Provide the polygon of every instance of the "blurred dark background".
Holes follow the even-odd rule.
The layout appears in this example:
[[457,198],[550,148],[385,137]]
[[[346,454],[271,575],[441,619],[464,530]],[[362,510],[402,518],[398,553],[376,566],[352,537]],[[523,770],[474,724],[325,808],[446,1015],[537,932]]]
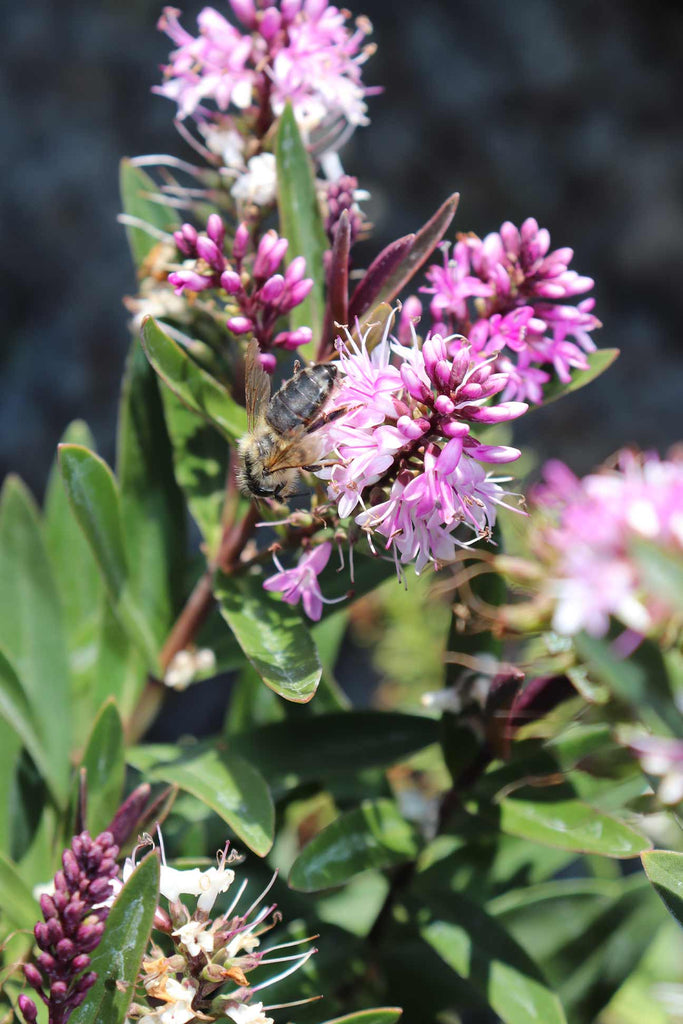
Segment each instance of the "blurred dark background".
[[[344,164],[374,195],[368,210],[377,227],[373,249],[418,226],[452,189],[462,193],[456,228],[484,234],[509,218],[517,223],[531,214],[551,231],[554,246],[573,245],[576,270],[596,278],[597,313],[605,323],[597,342],[623,349],[618,365],[590,388],[521,422],[518,437],[544,455],[557,454],[583,472],[626,441],[663,449],[681,437],[683,392],[683,188],[683,136],[681,128],[683,5],[649,2],[530,0],[419,0],[370,0],[353,13],[367,13],[374,23],[378,52],[365,68],[366,83],[385,85],[385,95],[371,99],[372,128],[359,131],[343,153]],[[2,216],[5,340],[2,352],[3,398],[0,410],[0,470],[18,470],[40,495],[59,435],[74,416],[89,420],[104,456],[112,456],[118,384],[128,340],[121,296],[135,287],[123,231],[117,224],[117,162],[122,155],[169,151],[188,155],[172,126],[173,104],[150,93],[171,44],[155,28],[162,0],[30,1],[5,7],[1,103],[4,136]],[[185,24],[192,29],[200,3],[187,3]]]

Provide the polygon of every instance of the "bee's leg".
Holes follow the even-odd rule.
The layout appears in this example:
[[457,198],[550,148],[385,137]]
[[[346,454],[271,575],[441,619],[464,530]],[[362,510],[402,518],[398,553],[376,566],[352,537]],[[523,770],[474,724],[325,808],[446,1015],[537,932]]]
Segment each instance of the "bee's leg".
[[296,359],[294,363],[293,368],[293,373],[294,375],[298,373],[301,369],[302,365],[300,361],[301,360]]
[[346,408],[342,407],[329,413],[323,413],[318,417],[312,421],[308,428],[308,433],[312,433],[335,420],[346,412]]

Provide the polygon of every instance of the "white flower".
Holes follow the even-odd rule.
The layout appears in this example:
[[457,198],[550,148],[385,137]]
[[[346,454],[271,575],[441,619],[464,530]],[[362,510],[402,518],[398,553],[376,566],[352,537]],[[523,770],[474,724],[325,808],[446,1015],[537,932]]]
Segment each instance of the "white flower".
[[225,948],[225,955],[229,960],[237,956],[242,952],[250,953],[260,945],[260,939],[245,929],[240,931],[236,934]]
[[206,930],[206,922],[194,921],[190,921],[172,933],[173,935],[178,936],[183,945],[187,948],[189,954],[193,957],[197,956],[202,952],[209,954],[213,952],[214,948],[214,937],[213,933]]
[[198,868],[186,870],[181,870],[162,865],[160,872],[160,892],[171,902],[177,902],[181,894],[193,895],[198,897],[197,908],[201,911],[208,914],[211,910],[219,894],[226,892],[234,880],[235,876],[234,871],[226,867],[224,858],[218,866],[202,871]]
[[231,189],[231,193],[235,199],[244,203],[253,203],[259,206],[265,206],[275,201],[277,191],[276,159],[273,153],[261,153],[251,158],[248,163],[246,172],[240,175]]
[[181,650],[176,653],[172,659],[168,667],[164,676],[164,684],[170,688],[180,691],[184,691],[194,679],[196,666],[193,654],[187,650]]
[[209,122],[199,124],[199,129],[204,137],[207,146],[210,151],[221,157],[223,166],[240,172],[244,170],[244,139],[237,130],[218,126]]
[[273,1019],[266,1016],[263,1010],[263,1003],[260,1002],[252,1005],[241,1004],[226,1010],[227,1016],[236,1024],[274,1024]]
[[196,991],[191,981],[186,978],[182,983],[170,978],[165,982],[165,992],[164,997],[168,1004],[139,1019],[138,1024],[187,1024],[195,1019],[195,1013],[191,1007]]

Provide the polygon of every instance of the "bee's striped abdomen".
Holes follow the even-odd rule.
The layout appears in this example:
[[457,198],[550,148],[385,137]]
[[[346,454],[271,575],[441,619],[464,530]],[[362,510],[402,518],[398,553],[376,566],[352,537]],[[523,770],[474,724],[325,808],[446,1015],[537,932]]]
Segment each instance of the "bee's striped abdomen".
[[316,417],[327,398],[336,377],[337,367],[329,364],[318,364],[313,366],[304,368],[283,384],[270,401],[266,413],[266,420],[277,433],[284,434],[302,426],[307,426]]

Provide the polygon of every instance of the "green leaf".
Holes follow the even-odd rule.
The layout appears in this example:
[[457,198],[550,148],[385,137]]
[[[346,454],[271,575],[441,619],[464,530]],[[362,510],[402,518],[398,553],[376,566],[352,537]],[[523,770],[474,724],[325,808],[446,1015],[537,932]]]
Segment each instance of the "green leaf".
[[123,1024],[130,1004],[134,997],[137,977],[150,936],[159,893],[159,858],[151,853],[140,864],[125,884],[111,908],[100,943],[92,953],[90,969],[96,972],[97,979],[81,1006],[77,1008],[69,1019],[71,1024]]
[[499,827],[503,832],[546,845],[576,852],[598,854],[620,859],[634,857],[653,845],[647,838],[621,821],[578,800],[554,798],[548,794],[544,799],[539,797],[537,790],[527,788],[518,792],[512,797],[503,798],[497,805],[500,814]]
[[246,656],[267,685],[285,699],[298,703],[307,703],[314,695],[321,677],[322,669],[312,637],[296,609],[263,590],[261,577],[228,576],[218,573],[216,579],[215,594],[221,613],[233,632]]
[[0,904],[3,914],[17,928],[32,929],[38,919],[40,912],[39,907],[30,890],[12,862],[0,854]]
[[59,450],[60,467],[71,506],[98,564],[116,616],[144,655],[151,670],[156,666],[157,646],[146,620],[134,600],[130,587],[118,488],[112,472],[104,461],[88,449],[75,445],[60,445]]
[[[11,724],[3,708],[0,718],[0,853],[12,853],[13,840],[17,830],[13,818],[11,795],[12,786],[22,749],[22,740]],[[0,691],[3,689],[0,672]],[[0,707],[2,707],[2,699],[0,695]],[[21,814],[25,813],[22,807]]]
[[60,774],[64,775],[64,770],[58,771],[59,766],[53,764],[34,709],[14,669],[0,649],[0,710],[3,719],[9,723],[21,740],[57,801],[61,802],[65,796],[53,777]]
[[87,795],[87,828],[93,836],[105,830],[119,805],[123,789],[125,769],[123,726],[115,702],[110,699],[102,708],[94,724],[81,764],[86,771]]
[[397,712],[381,712],[360,710],[327,714],[311,718],[272,723],[232,737],[233,747],[258,767],[268,779],[292,775],[301,783],[318,780],[337,772],[355,772],[378,767],[386,767],[415,753],[438,740],[438,724],[434,719]]
[[159,327],[152,317],[146,317],[142,327],[142,345],[149,361],[156,372],[185,405],[215,427],[229,441],[234,442],[246,432],[246,412],[234,400],[221,383],[197,365],[187,353]]
[[[287,256],[288,263],[297,256],[305,256],[307,273],[314,281],[314,286],[304,302],[293,309],[289,318],[292,328],[307,326],[312,328],[314,342],[320,337],[324,316],[323,255],[329,244],[324,231],[311,162],[301,137],[292,108],[288,102],[280,118],[276,142],[279,221],[279,233],[290,241]],[[303,357],[308,358],[307,346],[302,346]]]
[[134,710],[147,678],[146,662],[145,658],[117,617],[108,599],[105,599],[97,643],[97,654],[92,693],[93,708],[99,708],[110,697],[114,697],[125,721]]
[[191,513],[204,539],[209,558],[215,556],[218,550],[222,534],[221,516],[224,502],[230,450],[222,435],[186,407],[169,388],[163,388],[161,392],[168,431],[171,436],[176,480],[184,493]]
[[397,1007],[383,1007],[379,1008],[369,1009],[335,1018],[324,1022],[324,1024],[393,1024],[401,1018],[402,1010]]
[[641,538],[631,541],[630,550],[639,567],[641,576],[652,593],[662,598],[679,614],[683,613],[683,558],[673,551],[664,549],[660,544]]
[[568,394],[578,390],[590,383],[611,366],[620,354],[620,349],[601,349],[585,354],[590,367],[586,370],[573,370],[571,380],[565,384],[557,378],[553,379],[544,386],[542,406],[544,406]]
[[505,1024],[567,1024],[559,998],[549,989],[535,964],[495,920],[474,903],[458,895],[449,893],[444,895],[438,911],[445,918],[432,920],[421,928],[422,937],[448,965],[479,992]]
[[652,850],[642,854],[642,863],[649,880],[666,907],[680,925],[683,926],[683,853],[663,850]]
[[637,708],[641,714],[650,708],[675,736],[683,737],[683,717],[677,709],[672,694],[665,662],[660,649],[655,642],[644,640],[627,660],[617,655],[608,640],[581,633],[574,640],[577,653],[586,664],[592,676],[609,687],[613,694]]
[[419,841],[415,828],[403,818],[392,801],[383,799],[375,801],[363,801],[359,807],[341,815],[310,841],[292,865],[289,877],[289,886],[300,891],[311,892],[343,884],[355,875],[366,870],[388,868],[413,859],[418,855]]
[[[153,180],[141,169],[135,166],[127,158],[120,161],[120,175],[119,180],[122,208],[124,213],[137,218],[153,227],[170,233],[181,225],[181,220],[176,210],[149,197],[159,191]],[[145,259],[158,243],[157,239],[139,227],[126,226],[126,233],[135,265],[138,269]]]
[[129,756],[130,763],[148,773],[148,781],[159,780],[175,784],[204,803],[219,815],[248,847],[260,856],[265,856],[272,846],[274,830],[274,809],[268,786],[259,772],[237,753],[202,747],[198,751],[189,750],[176,759],[163,762],[147,769],[145,760],[145,748],[139,748],[143,761],[138,761],[135,750]]
[[[96,653],[97,637],[100,627],[103,586],[97,565],[89,545],[71,509],[56,458],[50,474],[45,501],[45,541],[53,566],[65,623],[71,671],[77,682],[79,692],[87,687],[92,678]],[[82,421],[73,421],[62,436],[62,443],[79,445],[94,450],[94,440],[88,426]]]
[[125,541],[131,588],[148,621],[158,643],[165,638],[181,599],[186,540],[184,501],[174,475],[172,452],[159,391],[158,379],[146,358],[138,340],[133,339],[122,384],[117,443],[117,472],[121,502],[121,518]]
[[51,791],[61,804],[67,799],[69,770],[70,728],[69,704],[70,682],[64,629],[59,598],[37,511],[29,494],[18,478],[10,476],[5,482],[0,500],[0,644],[13,664],[31,708],[38,736],[44,745],[43,757],[32,755],[42,769],[49,764]]

